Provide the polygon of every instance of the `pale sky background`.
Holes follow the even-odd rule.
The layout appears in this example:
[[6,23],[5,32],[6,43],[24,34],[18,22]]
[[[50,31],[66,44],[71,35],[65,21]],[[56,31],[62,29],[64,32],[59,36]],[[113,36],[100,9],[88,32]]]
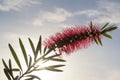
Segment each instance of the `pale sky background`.
[[[47,38],[51,35],[62,30],[63,28],[72,26],[73,25],[82,25],[87,24],[92,20],[94,24],[99,24],[101,25],[107,22],[109,22],[116,25],[120,28],[120,0],[0,0],[0,53],[0,80],[7,80],[4,74],[2,68],[3,70],[2,58],[3,58],[7,61],[9,58],[12,59],[12,57],[8,47],[8,43],[11,43],[18,52],[20,48],[18,43],[18,39],[19,37],[22,39],[29,51],[30,47],[27,38],[30,37],[36,44],[38,40],[40,35],[42,35],[43,39]],[[59,73],[43,71],[35,74],[40,75],[40,76],[42,80],[120,80],[120,29],[118,29],[110,33],[113,37],[113,39],[112,40],[105,38],[102,39],[103,43],[103,47],[99,46],[95,44],[91,45],[89,48],[80,50],[68,56],[65,55],[63,58],[68,61],[64,64],[66,64],[66,66],[62,68],[65,72]],[[14,64],[14,59],[13,62]]]

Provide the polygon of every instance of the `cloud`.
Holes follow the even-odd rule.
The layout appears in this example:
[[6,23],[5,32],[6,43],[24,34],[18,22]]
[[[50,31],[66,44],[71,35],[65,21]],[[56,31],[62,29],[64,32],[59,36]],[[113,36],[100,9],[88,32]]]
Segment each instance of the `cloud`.
[[91,21],[91,19],[97,23],[103,23],[108,22],[120,25],[120,6],[119,5],[120,3],[118,3],[107,1],[97,1],[97,7],[94,9],[87,9],[82,11],[78,11],[74,13],[74,16],[79,16],[77,15],[81,16],[85,16],[88,20],[90,19]]
[[92,17],[102,14],[97,10],[82,10],[84,11],[79,11],[74,13],[75,16],[80,15],[87,15],[88,17]]
[[112,11],[119,11],[120,8],[119,3],[118,1],[118,3],[114,2],[106,1],[98,1],[97,3],[99,8],[102,9],[104,9],[111,12]]
[[119,18],[120,14],[119,15],[120,11],[120,8],[119,3],[111,2],[106,1],[102,2],[100,1],[98,5],[99,11],[100,12],[101,11],[102,12],[100,16],[96,17],[98,18],[94,20],[101,22],[99,23],[102,23],[108,21],[109,22],[117,24],[120,24],[120,16]]
[[57,8],[53,11],[49,11],[51,12],[46,11],[39,14],[37,18],[33,21],[33,25],[36,26],[40,26],[44,24],[45,23],[60,23],[66,21],[67,19],[68,18],[72,16],[71,13],[66,10],[62,8]]
[[13,10],[17,11],[24,7],[27,7],[32,5],[33,4],[38,4],[38,0],[2,0],[0,4],[0,11],[8,11]]
[[52,11],[44,11],[39,13],[37,17],[37,18],[34,19],[32,23],[35,26],[41,26],[45,24],[61,23],[66,21],[67,22],[69,17],[69,19],[71,19],[75,20],[73,19],[77,17],[77,16],[85,18],[83,20],[88,23],[88,20],[91,20],[95,22],[95,23],[99,23],[102,24],[106,22],[109,22],[113,24],[117,24],[119,27],[120,23],[120,16],[119,18],[120,14],[119,15],[120,11],[120,8],[119,3],[107,1],[103,1],[103,0],[101,1],[97,1],[96,4],[97,6],[93,9],[89,9],[78,11],[70,12],[65,9],[61,8],[56,8]]
[[43,21],[39,19],[35,19],[37,20],[34,20],[32,24],[35,26],[42,26],[43,25]]
[[[103,1],[104,0],[100,1],[97,1],[96,4],[97,6],[93,9],[89,9],[78,11],[70,12],[65,9],[61,8],[56,8],[52,11],[44,11],[38,14],[37,18],[34,19],[32,23],[35,26],[43,26],[41,25],[48,23],[46,24],[53,23],[61,23],[66,21],[67,22],[69,17],[69,19],[71,19],[75,20],[73,19],[77,17],[81,17],[85,18],[83,19],[85,23],[87,22],[88,24],[88,20],[91,20],[95,22],[95,23],[99,23],[102,24],[106,22],[109,22],[113,24],[117,24],[119,27],[120,23],[120,16],[119,18],[120,14],[119,15],[120,11],[120,8],[119,3],[107,1]],[[73,20],[68,20],[71,21]]]

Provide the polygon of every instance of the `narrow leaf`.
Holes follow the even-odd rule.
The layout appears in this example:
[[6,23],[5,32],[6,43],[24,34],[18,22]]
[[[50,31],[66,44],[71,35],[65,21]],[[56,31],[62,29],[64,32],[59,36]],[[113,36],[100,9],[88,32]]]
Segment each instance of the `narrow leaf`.
[[17,68],[13,68],[12,71],[16,71],[14,72],[19,71],[21,70]]
[[9,69],[5,61],[4,60],[3,58],[2,60],[3,64],[5,68],[5,69],[9,70]]
[[62,54],[57,54],[50,56],[45,59],[47,59],[56,58],[54,57],[58,57]]
[[53,66],[48,66],[48,68],[56,68],[66,66],[64,65],[51,65]]
[[26,79],[24,80],[33,80],[35,78],[31,77]]
[[44,54],[46,51],[47,47],[44,48]]
[[5,69],[4,68],[4,72],[6,76],[8,79],[9,80],[11,80],[11,78],[7,70]]
[[12,66],[10,58],[9,61],[9,69],[12,70]]
[[27,66],[28,66],[28,61],[26,52],[25,48],[21,39],[19,37],[19,43],[23,54],[24,58],[25,61]]
[[112,39],[112,36],[108,34],[104,33],[103,35],[108,38]]
[[30,45],[34,54],[34,57],[36,57],[36,53],[35,48],[31,39],[29,38],[28,38]]
[[117,27],[113,25],[105,29],[107,32],[113,31],[113,30],[117,29]]
[[91,20],[90,23],[90,28],[92,32],[92,27],[93,25]]
[[63,70],[51,68],[45,68],[46,70],[58,72],[63,72]]
[[100,29],[102,30],[106,27],[107,27],[109,23],[108,22]]
[[66,60],[55,58],[50,58],[49,60],[61,62],[66,62]]
[[15,78],[13,76],[12,67],[11,60],[9,58],[9,74],[13,77],[11,78]]
[[98,46],[98,43],[95,37],[94,40]]
[[37,45],[36,52],[36,56],[37,56],[39,49],[41,54],[41,45],[42,39],[40,35],[40,37]]
[[118,28],[117,27],[117,26],[112,25],[112,26],[106,28],[101,32],[103,33],[110,32]]
[[9,47],[13,57],[17,64],[20,69],[22,70],[22,68],[19,60],[16,54],[16,53],[11,45],[9,43]]
[[32,57],[30,55],[29,63],[28,67],[30,67],[32,63]]
[[38,76],[34,75],[28,75],[25,77],[29,77],[31,78],[25,80],[31,80],[29,79],[33,80],[35,78],[39,80],[41,80]]
[[102,42],[100,38],[98,38],[98,41],[102,47]]

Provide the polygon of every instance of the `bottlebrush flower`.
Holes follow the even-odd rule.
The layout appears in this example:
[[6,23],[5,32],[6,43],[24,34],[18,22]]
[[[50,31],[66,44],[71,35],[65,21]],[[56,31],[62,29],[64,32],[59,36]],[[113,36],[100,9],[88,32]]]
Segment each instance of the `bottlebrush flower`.
[[100,42],[101,46],[102,44],[101,40],[102,36],[103,35],[109,38],[113,38],[111,36],[106,33],[113,30],[114,30],[118,27],[114,26],[111,26],[107,28],[105,27],[109,24],[107,22],[101,29],[100,27],[102,26],[96,25],[92,25],[92,22],[90,22],[90,25],[86,26],[78,26],[72,27],[65,29],[61,32],[60,33],[56,33],[56,34],[52,36],[48,39],[44,41],[44,46],[45,46],[49,49],[54,50],[58,49],[59,51],[59,53],[63,53],[70,54],[72,52],[82,48],[87,48],[92,43],[95,41],[98,45]]

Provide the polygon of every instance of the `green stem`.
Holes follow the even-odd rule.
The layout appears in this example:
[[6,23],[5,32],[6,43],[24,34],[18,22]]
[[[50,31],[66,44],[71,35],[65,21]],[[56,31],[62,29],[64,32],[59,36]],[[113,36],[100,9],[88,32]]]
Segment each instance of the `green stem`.
[[[20,80],[21,78],[24,77],[25,75],[32,73],[33,71],[35,71],[36,68],[33,68],[42,59],[42,57],[39,58],[37,60],[34,61],[34,63],[17,79]],[[32,68],[33,68],[33,69]],[[32,70],[31,70],[32,69]]]

